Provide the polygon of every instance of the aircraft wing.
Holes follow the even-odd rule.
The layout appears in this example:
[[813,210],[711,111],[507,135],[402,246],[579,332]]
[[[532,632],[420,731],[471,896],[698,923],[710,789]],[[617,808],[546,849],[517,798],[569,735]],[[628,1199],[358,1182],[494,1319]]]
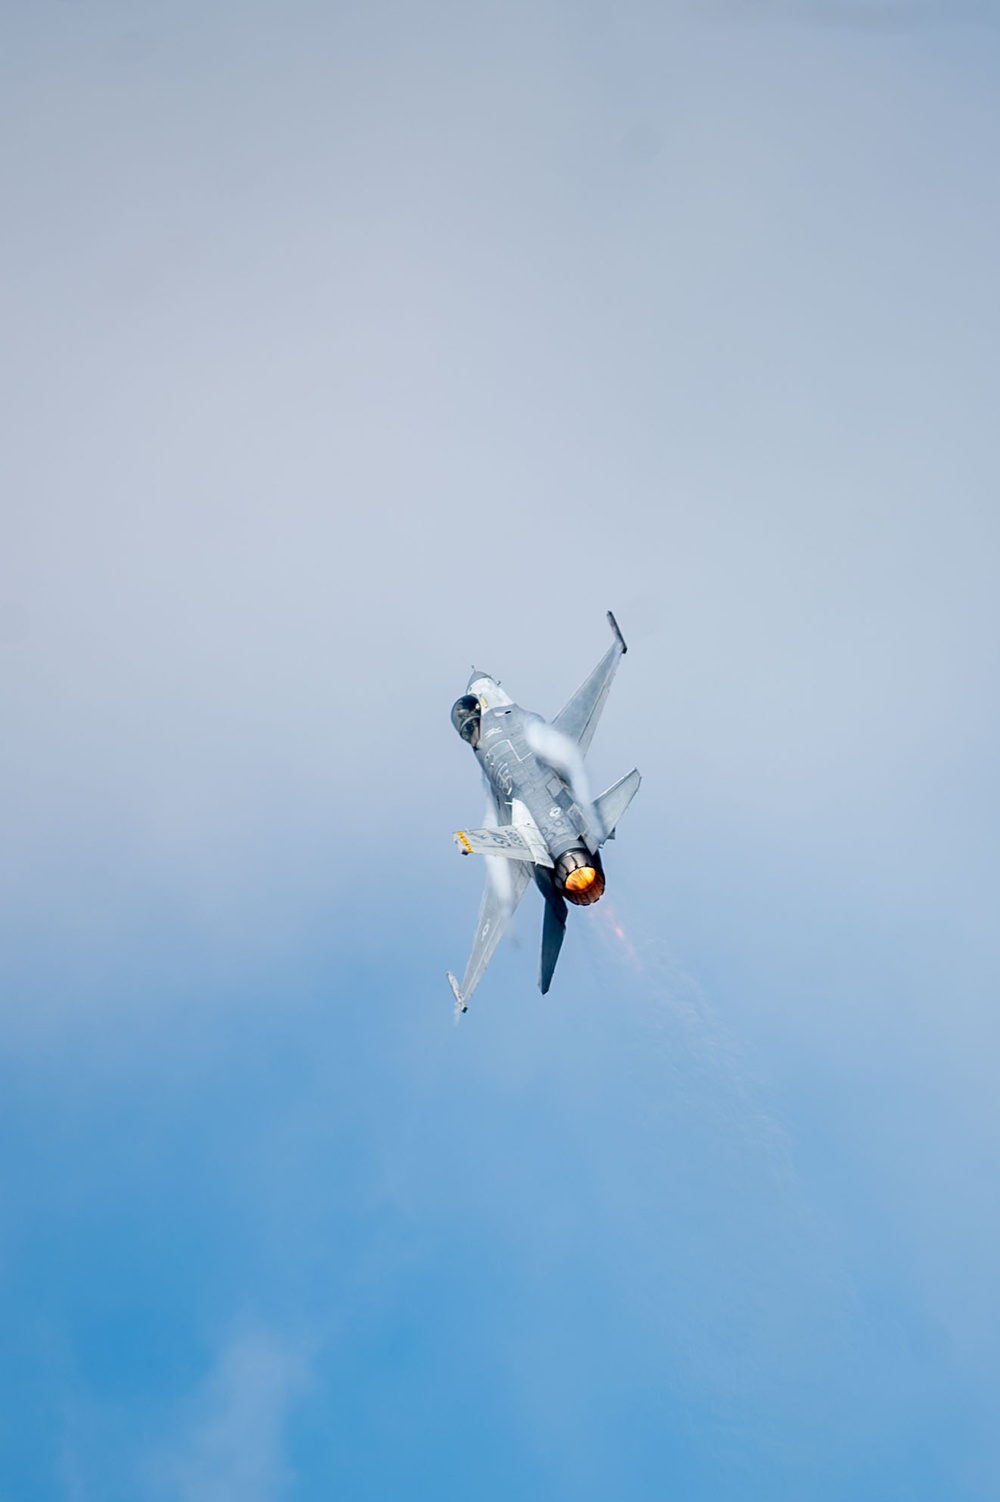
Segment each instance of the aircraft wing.
[[498,881],[492,871],[489,873],[472,948],[460,987],[453,973],[448,972],[448,979],[456,1000],[456,1015],[467,1010],[469,998],[479,982],[498,943],[531,878],[532,866],[525,860],[503,861],[503,869],[509,874],[506,882]]
[[579,746],[581,754],[585,755],[590,745],[620,661],[628,649],[613,615],[609,610],[608,619],[616,639],[588,678],[568,702],[552,723],[554,727],[575,740]]

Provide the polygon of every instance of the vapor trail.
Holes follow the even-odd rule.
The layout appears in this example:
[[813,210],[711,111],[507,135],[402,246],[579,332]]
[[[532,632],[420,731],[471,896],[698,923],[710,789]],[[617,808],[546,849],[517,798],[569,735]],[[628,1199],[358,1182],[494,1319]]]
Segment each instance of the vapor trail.
[[539,759],[566,779],[577,803],[593,827],[599,843],[606,837],[592,800],[589,781],[584,764],[583,757],[575,740],[541,719],[531,719],[525,725],[525,734],[529,745]]

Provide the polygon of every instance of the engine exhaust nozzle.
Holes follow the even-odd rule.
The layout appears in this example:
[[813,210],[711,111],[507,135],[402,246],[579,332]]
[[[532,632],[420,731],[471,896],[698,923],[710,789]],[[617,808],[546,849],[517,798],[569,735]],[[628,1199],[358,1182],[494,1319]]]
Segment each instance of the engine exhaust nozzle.
[[599,854],[587,851],[585,847],[579,846],[565,852],[555,864],[554,877],[556,887],[566,901],[578,905],[591,905],[600,899],[605,889],[605,877]]

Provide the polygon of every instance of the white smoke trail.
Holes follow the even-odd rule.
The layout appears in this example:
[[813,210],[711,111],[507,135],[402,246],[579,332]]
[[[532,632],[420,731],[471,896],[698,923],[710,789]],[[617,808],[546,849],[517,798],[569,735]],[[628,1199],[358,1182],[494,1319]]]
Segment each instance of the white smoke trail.
[[589,781],[581,752],[575,740],[541,719],[532,719],[525,724],[525,735],[529,745],[539,759],[566,779],[577,803],[590,822],[597,835],[598,841],[603,841],[606,834],[602,827],[591,796]]
[[[487,880],[491,888],[507,909],[513,905],[513,887],[509,861],[504,857],[492,855],[485,855]],[[487,790],[486,805],[483,818],[483,828],[498,828],[498,819],[495,801],[491,791]]]

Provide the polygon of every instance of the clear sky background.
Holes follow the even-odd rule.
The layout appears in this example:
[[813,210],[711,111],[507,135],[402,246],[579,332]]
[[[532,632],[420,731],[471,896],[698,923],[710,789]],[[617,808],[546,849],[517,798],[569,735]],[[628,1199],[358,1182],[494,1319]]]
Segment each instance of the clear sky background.
[[[329,1499],[993,1502],[1000,1493],[997,663],[1000,27],[990,4],[861,0],[505,4],[42,0],[2,8],[1,86],[3,479],[0,557],[0,1495],[4,1502],[325,1502]],[[601,787],[637,763],[645,782],[609,853],[607,900],[573,919],[551,995],[534,989],[541,914],[533,892],[458,1029],[444,972],[465,963],[483,876],[449,836],[482,812],[477,769],[447,720],[474,660],[528,707],[552,715],[604,651],[609,606],[631,645],[589,760]]]

